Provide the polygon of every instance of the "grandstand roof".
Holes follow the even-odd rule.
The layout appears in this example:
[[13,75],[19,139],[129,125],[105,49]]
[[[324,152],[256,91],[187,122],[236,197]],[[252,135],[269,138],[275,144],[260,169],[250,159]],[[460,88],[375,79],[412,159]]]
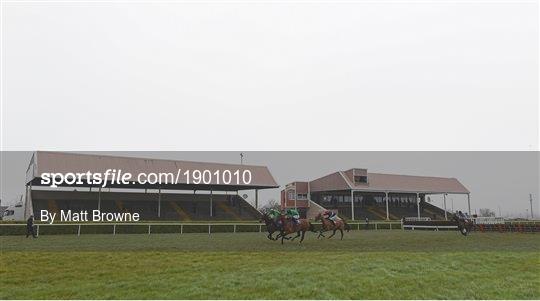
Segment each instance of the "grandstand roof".
[[455,178],[403,175],[375,173],[368,172],[364,169],[354,169],[364,171],[363,175],[367,175],[367,183],[359,183],[354,181],[352,169],[347,171],[339,171],[317,179],[310,182],[310,191],[317,191],[346,190],[384,192],[422,193],[443,193],[466,194],[470,191]]
[[[129,185],[107,185],[107,187],[120,188],[156,188],[186,190],[208,190],[229,191],[253,189],[275,188],[279,187],[267,167],[263,166],[216,163],[184,161],[116,156],[105,155],[85,154],[66,152],[37,151],[33,155],[26,173],[26,183],[30,183],[35,186],[48,186],[41,183],[41,174],[46,173],[84,173],[88,172],[104,174],[109,169],[120,170],[124,173],[132,173],[131,181],[136,181],[136,175],[143,173],[147,174],[154,173],[172,173],[175,179],[174,184],[147,184],[133,183]],[[195,170],[208,171],[213,175],[205,183],[195,184],[192,177],[190,181],[183,172]],[[218,171],[222,174],[226,169],[233,173],[239,170],[240,183],[237,183],[235,175],[229,184],[224,183],[223,178],[219,179],[214,173]],[[242,173],[249,170],[251,174],[251,181],[247,184],[242,181]],[[81,185],[66,185],[61,186],[80,186],[87,187],[92,186],[87,184]]]

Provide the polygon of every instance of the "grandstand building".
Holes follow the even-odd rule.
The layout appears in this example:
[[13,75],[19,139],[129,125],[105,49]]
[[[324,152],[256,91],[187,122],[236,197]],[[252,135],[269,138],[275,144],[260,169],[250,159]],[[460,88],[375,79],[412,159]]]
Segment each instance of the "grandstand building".
[[[259,217],[258,206],[258,190],[279,187],[267,167],[263,166],[227,164],[126,157],[69,153],[65,152],[49,152],[37,151],[33,155],[26,173],[25,218],[32,213],[39,219],[41,209],[57,213],[61,210],[81,211],[98,209],[102,212],[116,212],[139,213],[141,220],[173,220],[178,221],[201,220],[252,220]],[[160,184],[144,184],[134,181],[126,185],[110,184],[105,187],[82,184],[63,185],[56,188],[43,184],[42,177],[43,173],[83,173],[87,172],[104,174],[109,169],[121,170],[135,175],[141,173],[176,173],[180,170],[180,177],[172,183]],[[209,177],[197,184],[186,176],[183,171],[206,171],[213,176],[228,169],[231,173],[248,171],[250,182],[224,181],[216,176]],[[255,205],[250,204],[238,193],[245,190],[255,190]]]
[[[305,182],[293,182],[287,185],[281,192],[281,208],[298,208],[302,216],[310,218],[322,210],[329,209],[349,219],[400,219],[404,217],[428,217],[432,219],[448,219],[448,213],[446,207],[446,195],[451,194],[467,194],[468,210],[470,215],[470,191],[455,178],[430,177],[374,173],[368,172],[367,169],[353,168],[346,171],[338,171],[314,180]],[[426,202],[426,196],[436,194],[444,195],[443,209]]]

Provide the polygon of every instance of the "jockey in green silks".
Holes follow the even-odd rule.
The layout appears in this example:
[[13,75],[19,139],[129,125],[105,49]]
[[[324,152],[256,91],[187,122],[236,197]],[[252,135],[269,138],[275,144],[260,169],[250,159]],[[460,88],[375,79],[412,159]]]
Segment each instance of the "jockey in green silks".
[[267,215],[274,220],[276,220],[281,216],[281,212],[275,209],[272,208],[268,210]]
[[278,210],[272,208],[268,210],[267,214],[273,221],[275,225],[279,228],[282,228],[280,216],[281,218],[281,212]]
[[286,212],[286,216],[292,220],[295,225],[298,225],[299,223],[299,213],[296,208],[288,208]]

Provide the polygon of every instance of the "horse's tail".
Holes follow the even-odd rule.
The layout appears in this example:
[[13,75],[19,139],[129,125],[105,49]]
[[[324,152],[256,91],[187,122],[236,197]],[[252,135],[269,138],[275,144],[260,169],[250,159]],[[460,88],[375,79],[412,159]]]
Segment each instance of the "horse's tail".
[[349,232],[351,229],[350,225],[343,219],[344,226],[346,231]]

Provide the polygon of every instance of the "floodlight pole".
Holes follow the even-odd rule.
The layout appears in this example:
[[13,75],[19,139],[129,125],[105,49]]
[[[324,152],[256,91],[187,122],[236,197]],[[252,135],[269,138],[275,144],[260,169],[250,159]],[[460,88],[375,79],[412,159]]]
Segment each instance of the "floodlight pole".
[[532,201],[533,203],[532,194],[530,194],[530,206],[531,212],[530,210],[531,214],[531,219],[534,219],[533,210],[533,206]]

